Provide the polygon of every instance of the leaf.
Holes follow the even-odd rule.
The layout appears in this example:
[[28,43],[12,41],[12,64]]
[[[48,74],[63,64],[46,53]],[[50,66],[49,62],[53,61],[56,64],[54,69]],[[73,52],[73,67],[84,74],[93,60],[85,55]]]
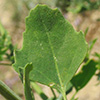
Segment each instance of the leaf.
[[89,51],[90,53],[92,49],[97,40],[97,38],[89,42]]
[[13,65],[16,71],[19,73],[19,67],[25,67],[26,64],[32,62],[33,67],[34,65],[34,69],[30,74],[30,79],[31,81],[35,81],[55,88],[59,90],[67,89],[66,88],[66,86],[71,79],[82,62],[83,61],[87,51],[87,44],[85,40],[84,36],[82,32],[76,32],[73,28],[71,24],[65,19],[59,11],[58,9],[53,9],[55,10],[50,9],[48,6],[44,5],[38,5],[32,10],[31,10],[30,14],[26,19],[26,29],[23,35],[24,40],[22,49],[18,51],[15,51],[15,64]]
[[29,74],[30,72],[33,68],[32,64],[27,64],[24,69],[24,76],[23,80],[24,84],[24,88],[25,96],[26,100],[35,100],[31,89],[30,86]]
[[96,57],[100,59],[100,54],[96,52],[94,55]]
[[70,81],[67,85],[66,90],[66,95],[70,93],[71,92],[73,88],[73,85]]
[[[12,60],[13,57],[13,54],[14,46],[12,45],[11,38],[6,30],[0,22],[0,61],[7,59],[8,60],[12,62],[13,62],[13,58]],[[9,49],[9,53],[7,52]]]
[[71,81],[73,85],[76,89],[78,91],[84,87],[89,81],[95,73],[97,69],[96,67],[97,63],[95,61],[91,60],[83,66],[80,72],[71,79]]
[[86,38],[87,32],[88,34],[89,27],[87,27],[84,33],[84,34]]
[[89,41],[88,50],[88,51],[84,60],[84,62],[90,61],[89,60],[91,52],[92,48],[93,49],[95,42],[96,44],[97,39],[93,39],[95,40]]

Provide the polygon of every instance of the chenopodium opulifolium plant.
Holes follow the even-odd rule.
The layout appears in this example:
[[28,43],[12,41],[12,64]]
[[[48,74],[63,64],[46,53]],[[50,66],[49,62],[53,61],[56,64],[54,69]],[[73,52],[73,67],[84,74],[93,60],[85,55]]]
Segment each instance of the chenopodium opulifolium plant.
[[32,63],[33,68],[31,72],[30,73],[29,78],[31,81],[35,81],[51,87],[55,88],[63,94],[64,100],[66,100],[65,92],[66,90],[67,85],[73,76],[84,59],[87,51],[87,44],[85,40],[84,35],[80,30],[80,32],[76,32],[72,26],[62,15],[58,9],[52,9],[45,5],[38,5],[33,9],[31,10],[29,15],[26,19],[26,29],[23,35],[24,40],[23,41],[23,46],[21,50],[17,51],[15,51],[15,62],[13,65],[14,69],[21,75],[23,75],[22,71],[18,70],[24,68],[26,64]]
[[[14,48],[11,41],[11,37],[9,35],[7,31],[3,26],[0,21],[0,61],[7,60],[11,61],[13,64],[13,50]],[[9,53],[7,52],[9,49],[10,52]]]

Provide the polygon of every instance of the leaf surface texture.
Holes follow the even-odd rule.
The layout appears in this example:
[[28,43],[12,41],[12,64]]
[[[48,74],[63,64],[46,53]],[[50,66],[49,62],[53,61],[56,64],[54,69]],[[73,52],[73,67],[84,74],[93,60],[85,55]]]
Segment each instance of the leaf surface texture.
[[52,87],[59,88],[63,87],[65,88],[68,83],[71,79],[75,73],[79,66],[82,62],[86,54],[87,48],[87,44],[85,40],[84,36],[82,32],[76,32],[72,26],[62,15],[58,9],[52,9],[45,5],[38,5],[32,10],[31,10],[30,14],[26,19],[26,29],[23,35],[24,40],[23,41],[23,46],[21,50],[17,51],[15,51],[15,64],[13,65],[16,71],[19,72],[19,67],[25,67],[26,64],[32,62],[32,64],[34,67],[34,68],[30,74],[30,80],[38,82]]

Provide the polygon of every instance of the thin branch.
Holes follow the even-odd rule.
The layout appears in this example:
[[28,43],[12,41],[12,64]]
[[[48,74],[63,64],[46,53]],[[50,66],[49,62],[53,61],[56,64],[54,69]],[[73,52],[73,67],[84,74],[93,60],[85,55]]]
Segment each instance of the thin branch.
[[8,100],[22,100],[19,96],[14,93],[6,84],[1,81],[0,82],[0,94],[1,94]]
[[13,64],[4,63],[0,63],[0,65],[7,66],[11,66]]
[[51,90],[53,94],[54,98],[56,98],[56,95],[53,89],[50,87]]

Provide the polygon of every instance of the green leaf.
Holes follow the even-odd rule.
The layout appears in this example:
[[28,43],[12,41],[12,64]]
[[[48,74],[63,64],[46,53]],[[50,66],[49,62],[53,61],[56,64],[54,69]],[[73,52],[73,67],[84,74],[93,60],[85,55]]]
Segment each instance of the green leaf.
[[31,89],[30,86],[29,74],[30,72],[33,68],[32,64],[27,64],[24,69],[24,79],[23,77],[24,88],[25,96],[26,100],[35,100]]
[[88,51],[87,53],[84,61],[86,62],[89,61],[90,56],[91,52],[91,50],[92,50],[95,43],[96,43],[97,39],[93,39],[95,40],[90,41],[89,40]]
[[38,5],[32,10],[31,10],[30,14],[26,19],[26,29],[23,35],[24,38],[23,45],[22,49],[18,51],[15,51],[15,64],[13,65],[16,71],[19,73],[19,67],[23,67],[22,68],[28,63],[32,62],[34,69],[30,74],[30,80],[34,81],[47,85],[51,87],[54,87],[59,90],[63,90],[66,89],[66,86],[71,79],[82,62],[83,61],[86,54],[87,48],[87,44],[85,40],[84,36],[82,32],[76,32],[70,23],[65,19],[64,18],[58,9],[53,9],[55,10],[50,9],[48,6],[44,5]]
[[67,85],[66,90],[66,95],[70,93],[71,92],[73,88],[73,85],[70,81]]
[[[14,46],[12,45],[11,38],[6,30],[0,22],[0,61],[7,59],[8,60],[12,62],[13,64],[13,54]],[[9,49],[9,53],[7,52]]]
[[84,87],[89,81],[95,73],[97,69],[96,67],[97,63],[95,61],[91,60],[84,65],[83,66],[81,70],[78,74],[73,77],[71,81],[73,85],[76,89],[78,91]]
[[96,52],[94,55],[96,57],[99,59],[100,59],[100,54]]
[[89,27],[87,27],[84,33],[84,34],[86,38],[87,32],[88,34]]
[[92,49],[97,40],[98,39],[95,39],[89,42],[89,51],[90,53]]

